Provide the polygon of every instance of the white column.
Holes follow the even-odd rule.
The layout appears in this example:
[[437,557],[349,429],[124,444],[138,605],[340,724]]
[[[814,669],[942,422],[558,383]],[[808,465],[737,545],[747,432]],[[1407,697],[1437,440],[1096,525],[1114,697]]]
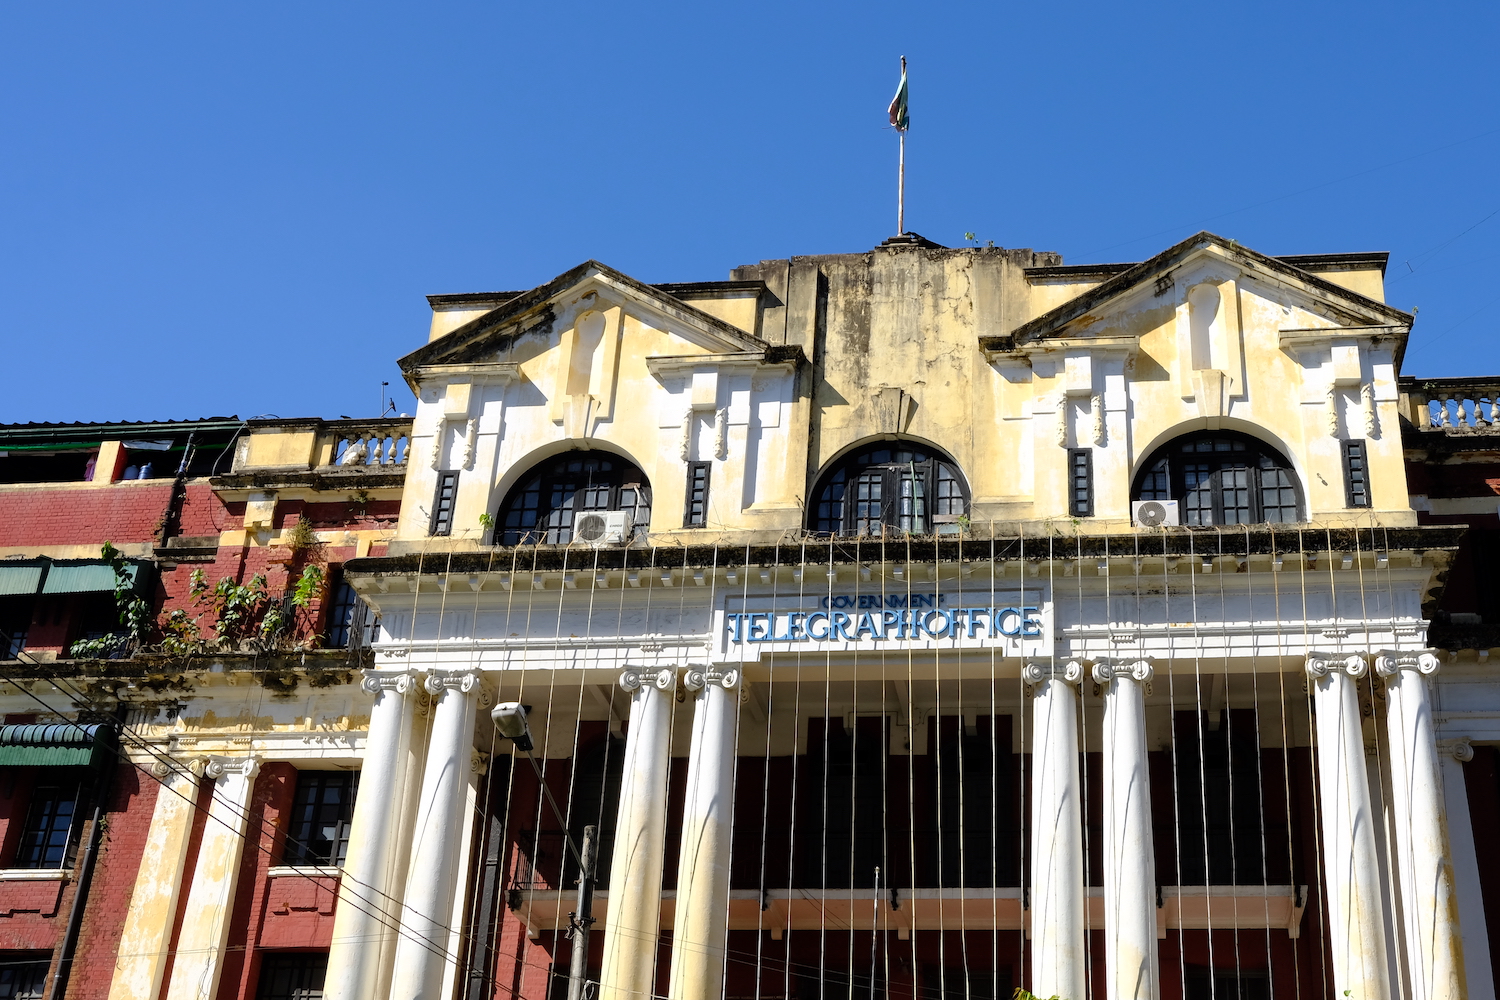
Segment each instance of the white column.
[[644,1000],[653,996],[663,870],[672,698],[676,678],[671,670],[649,671],[628,669],[620,675],[619,685],[632,696],[608,893],[608,905],[599,1000]]
[[1081,815],[1081,795],[1076,685],[1083,677],[1083,663],[1072,660],[1061,663],[1030,661],[1023,669],[1023,678],[1033,686],[1034,700],[1030,921],[1033,950],[1030,991],[1039,996],[1085,997],[1087,993],[1085,966],[1087,943]]
[[[202,835],[193,879],[185,909],[166,1000],[209,1000],[217,995],[243,847],[247,837],[247,814],[259,761],[257,757],[231,758],[209,756],[204,775],[214,781],[213,797]],[[247,839],[259,844],[258,832]]]
[[1427,678],[1436,673],[1441,663],[1432,650],[1413,652],[1382,651],[1375,659],[1376,671],[1385,678],[1397,866],[1410,977],[1411,1000],[1462,1000],[1466,995],[1463,947],[1444,819],[1444,803]]
[[740,676],[736,669],[712,667],[688,669],[683,684],[696,693],[677,885],[669,995],[674,1000],[718,1000],[722,995],[729,907],[731,843]]
[[145,845],[126,916],[108,996],[109,1000],[155,1000],[159,996],[173,928],[199,787],[199,777],[186,762],[156,762],[151,770],[160,782]]
[[342,871],[323,995],[330,1000],[361,1000],[376,994],[382,969],[392,960],[400,914],[401,881],[395,840],[406,758],[410,748],[414,699],[407,697],[416,681],[412,669],[364,671],[363,690],[374,696],[345,864]]
[[393,1000],[438,1000],[447,967],[458,959],[448,948],[454,895],[467,867],[460,858],[473,737],[479,676],[476,671],[432,669],[424,681],[425,690],[433,697],[433,719],[413,836],[390,994]]
[[1460,925],[1465,933],[1463,953],[1469,1000],[1495,1000],[1490,953],[1472,820],[1468,804],[1464,764],[1474,758],[1474,752],[1469,739],[1442,740],[1438,745],[1440,768],[1443,780],[1446,822],[1453,865]]
[[1365,753],[1356,683],[1367,671],[1367,663],[1361,655],[1310,653],[1305,666],[1314,690],[1322,843],[1322,861],[1329,912],[1335,993],[1365,1000],[1389,1000],[1391,993],[1383,919],[1383,900],[1374,828],[1380,819],[1374,815],[1365,770]]
[[1150,682],[1154,671],[1147,660],[1131,662],[1099,661],[1093,668],[1094,679],[1103,687],[1105,704],[1103,788],[1106,1000],[1155,1000],[1159,995],[1156,920],[1156,887],[1143,686]]

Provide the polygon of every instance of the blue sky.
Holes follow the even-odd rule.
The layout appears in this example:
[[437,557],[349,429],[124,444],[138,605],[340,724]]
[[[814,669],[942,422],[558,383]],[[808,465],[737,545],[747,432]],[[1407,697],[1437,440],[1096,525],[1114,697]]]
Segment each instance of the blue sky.
[[426,293],[528,288],[592,256],[647,281],[714,280],[755,259],[867,249],[894,232],[896,142],[884,116],[903,53],[912,64],[907,227],[951,246],[968,230],[999,245],[1061,251],[1069,263],[1141,259],[1204,227],[1271,254],[1389,250],[1391,304],[1421,307],[1405,370],[1418,376],[1500,374],[1491,295],[1500,254],[1498,6],[1491,4],[620,4],[7,4],[0,13],[0,337],[6,379],[0,421],[184,418],[212,414],[374,416],[384,379],[411,409],[393,360],[426,341]]

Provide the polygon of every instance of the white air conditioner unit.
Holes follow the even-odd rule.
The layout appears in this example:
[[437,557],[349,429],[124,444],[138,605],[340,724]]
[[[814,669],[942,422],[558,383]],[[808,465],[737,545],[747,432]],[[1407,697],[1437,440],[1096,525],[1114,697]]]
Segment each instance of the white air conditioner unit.
[[1180,524],[1179,502],[1172,500],[1132,501],[1132,522],[1138,526],[1153,527],[1166,525],[1175,526]]
[[574,537],[578,541],[596,547],[614,544],[622,544],[628,540],[632,527],[632,518],[630,513],[625,511],[587,511],[576,515],[573,528]]

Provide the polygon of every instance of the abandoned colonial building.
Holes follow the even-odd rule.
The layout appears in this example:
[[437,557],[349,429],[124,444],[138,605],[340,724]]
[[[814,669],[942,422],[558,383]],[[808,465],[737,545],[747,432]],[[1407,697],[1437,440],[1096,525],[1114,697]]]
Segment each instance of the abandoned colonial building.
[[[380,421],[226,420],[207,426],[0,428],[0,712],[0,996],[198,999],[546,1000],[567,995],[574,968],[598,998],[1008,997],[1016,987],[1063,998],[1495,998],[1490,934],[1500,931],[1500,860],[1481,846],[1500,816],[1500,686],[1488,657],[1500,643],[1500,591],[1486,584],[1500,537],[1500,379],[1408,380],[1400,372],[1414,317],[1383,302],[1384,253],[1271,257],[1203,232],[1141,263],[1069,266],[1051,252],[939,246],[909,233],[864,253],[760,261],[717,281],[649,285],[592,260],[531,291],[434,295],[428,341],[398,361],[418,401],[411,418]],[[69,517],[69,510],[112,511],[149,487],[122,477],[129,442],[150,436],[179,458],[155,502],[171,517]],[[118,626],[64,624],[83,603]],[[577,882],[592,860],[594,894],[583,921]],[[214,460],[193,460],[193,432],[213,434]],[[44,470],[48,440],[72,450]]]

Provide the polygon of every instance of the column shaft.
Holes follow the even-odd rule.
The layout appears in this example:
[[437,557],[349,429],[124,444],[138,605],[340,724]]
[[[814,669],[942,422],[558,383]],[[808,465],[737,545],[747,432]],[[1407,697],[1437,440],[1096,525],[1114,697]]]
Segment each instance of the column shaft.
[[[198,853],[198,859],[184,912],[166,1000],[209,1000],[217,995],[243,847],[247,837],[247,814],[258,764],[257,758],[210,757],[204,773],[216,782]],[[259,835],[248,838],[258,844]]]
[[126,916],[108,996],[109,1000],[155,1000],[159,995],[176,914],[200,778],[185,767],[159,763],[152,768],[161,781],[146,842]]
[[1156,890],[1143,684],[1150,680],[1153,670],[1147,661],[1114,665],[1106,661],[1095,664],[1094,677],[1105,689],[1103,793],[1106,993],[1107,1000],[1154,1000],[1159,996],[1156,921]]
[[1359,655],[1312,656],[1306,662],[1314,690],[1324,878],[1329,910],[1335,991],[1342,996],[1346,990],[1361,1000],[1389,1000],[1391,993],[1383,919],[1384,907],[1374,829],[1379,819],[1374,815],[1365,770],[1365,751],[1356,686],[1368,667]]
[[413,715],[412,699],[406,696],[415,682],[411,670],[366,670],[362,688],[374,696],[346,858],[340,882],[323,996],[331,1000],[359,1000],[375,995],[383,968],[392,959],[400,915],[401,882],[397,865],[396,837],[406,756],[410,749]]
[[1473,759],[1474,753],[1468,739],[1440,743],[1440,769],[1442,773],[1446,823],[1452,856],[1460,926],[1465,930],[1464,961],[1469,1000],[1495,1000],[1488,935],[1478,866],[1474,827],[1468,803],[1464,763]]
[[1377,671],[1386,677],[1388,738],[1390,743],[1392,804],[1395,816],[1396,855],[1411,984],[1411,1000],[1458,1000],[1466,996],[1463,952],[1445,823],[1443,797],[1427,678],[1438,670],[1439,660],[1430,652],[1418,653],[1382,653],[1376,660]]
[[449,947],[453,903],[459,880],[467,872],[460,856],[478,690],[478,675],[470,671],[431,670],[425,680],[425,689],[434,697],[433,719],[416,818],[390,995],[401,1000],[438,1000],[446,969],[458,960]]
[[674,1000],[718,1000],[722,996],[729,906],[729,875],[734,787],[739,671],[692,671],[686,675],[687,687],[697,690],[677,886],[669,996]]
[[629,726],[608,891],[608,920],[605,931],[600,1000],[640,1000],[653,996],[665,843],[665,823],[672,701],[675,679],[672,671],[646,672],[626,670],[620,678],[621,687],[632,694]]
[[1074,660],[1064,664],[1030,663],[1022,674],[1034,687],[1034,725],[1032,767],[1032,868],[1030,892],[1030,921],[1033,953],[1031,991],[1039,996],[1086,997],[1085,957],[1087,948],[1080,795],[1077,697],[1073,686],[1082,678],[1082,665]]

